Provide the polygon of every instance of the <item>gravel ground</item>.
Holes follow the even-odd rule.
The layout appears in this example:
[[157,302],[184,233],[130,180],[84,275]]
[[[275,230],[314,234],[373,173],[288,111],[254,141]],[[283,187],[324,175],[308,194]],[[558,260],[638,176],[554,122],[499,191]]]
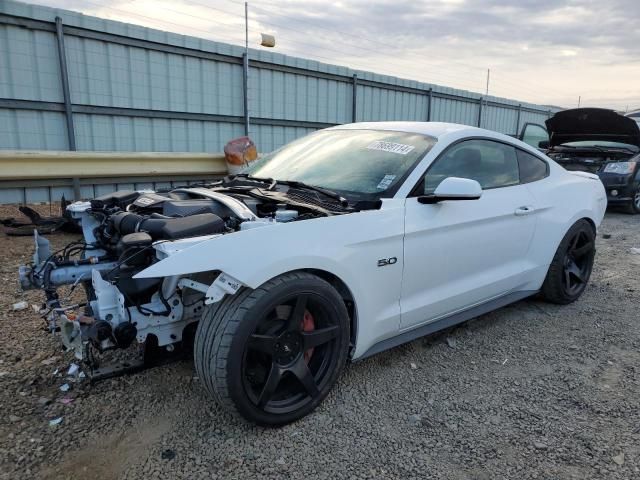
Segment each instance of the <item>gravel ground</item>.
[[[640,255],[630,253],[632,247],[640,247],[640,218],[609,212],[598,235],[598,254],[591,283],[580,301],[564,308],[529,299],[479,318],[448,332],[425,338],[347,367],[336,388],[315,413],[292,425],[274,431],[247,425],[221,411],[205,394],[189,360],[93,385],[74,384],[67,394],[58,391],[64,379],[51,375],[56,368],[66,369],[72,359],[58,350],[58,342],[42,330],[42,322],[32,309],[12,312],[12,304],[23,299],[37,304],[40,292],[18,293],[15,281],[17,266],[31,255],[31,239],[0,236],[0,318],[3,332],[0,343],[0,479],[53,478],[139,479],[146,478],[418,478],[463,479],[526,478],[640,479],[640,328],[639,321]],[[64,245],[72,235],[53,235],[54,245]],[[51,428],[49,420],[62,417],[61,424]]]

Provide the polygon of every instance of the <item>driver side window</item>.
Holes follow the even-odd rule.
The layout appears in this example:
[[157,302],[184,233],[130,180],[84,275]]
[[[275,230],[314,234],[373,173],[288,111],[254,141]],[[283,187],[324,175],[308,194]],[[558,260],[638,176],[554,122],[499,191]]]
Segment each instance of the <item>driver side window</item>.
[[463,141],[450,148],[441,155],[428,170],[424,178],[424,194],[428,195],[433,193],[442,180],[449,177],[457,177],[470,179],[478,181],[483,189],[511,186],[519,183],[519,176],[518,163],[515,148],[511,146],[489,140],[478,140]]

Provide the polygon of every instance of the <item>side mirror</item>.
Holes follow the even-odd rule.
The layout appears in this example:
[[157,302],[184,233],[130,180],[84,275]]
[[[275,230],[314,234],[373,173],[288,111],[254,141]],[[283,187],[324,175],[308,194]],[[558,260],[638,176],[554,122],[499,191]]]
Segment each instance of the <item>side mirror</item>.
[[543,149],[548,149],[550,145],[550,144],[549,140],[543,140],[538,142],[538,148]]
[[424,204],[434,204],[442,201],[451,200],[476,200],[480,198],[482,194],[482,190],[481,185],[477,181],[469,179],[454,177],[448,177],[442,181],[431,195],[418,196],[418,202]]

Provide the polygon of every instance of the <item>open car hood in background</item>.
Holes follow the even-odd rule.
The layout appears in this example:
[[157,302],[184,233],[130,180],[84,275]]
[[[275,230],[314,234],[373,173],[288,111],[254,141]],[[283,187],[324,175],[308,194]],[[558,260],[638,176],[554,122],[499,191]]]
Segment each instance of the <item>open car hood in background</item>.
[[558,112],[545,122],[550,138],[550,146],[557,146],[568,142],[597,140],[624,143],[640,147],[640,130],[637,123],[632,118],[621,115],[612,110],[596,108],[577,108]]

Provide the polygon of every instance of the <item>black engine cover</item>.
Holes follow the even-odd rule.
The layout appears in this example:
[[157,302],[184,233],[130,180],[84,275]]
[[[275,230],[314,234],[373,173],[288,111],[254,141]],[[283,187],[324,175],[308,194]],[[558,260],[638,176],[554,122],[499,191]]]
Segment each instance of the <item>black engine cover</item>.
[[97,209],[117,207],[123,210],[130,204],[134,202],[140,195],[140,193],[132,190],[122,190],[99,196],[94,198],[91,202],[92,208]]
[[207,213],[175,218],[161,216],[155,214],[150,217],[140,215],[126,212],[119,212],[111,217],[112,225],[122,236],[137,232],[147,232],[153,240],[172,240],[202,235],[221,233],[225,232],[225,222],[218,216],[211,213]]

